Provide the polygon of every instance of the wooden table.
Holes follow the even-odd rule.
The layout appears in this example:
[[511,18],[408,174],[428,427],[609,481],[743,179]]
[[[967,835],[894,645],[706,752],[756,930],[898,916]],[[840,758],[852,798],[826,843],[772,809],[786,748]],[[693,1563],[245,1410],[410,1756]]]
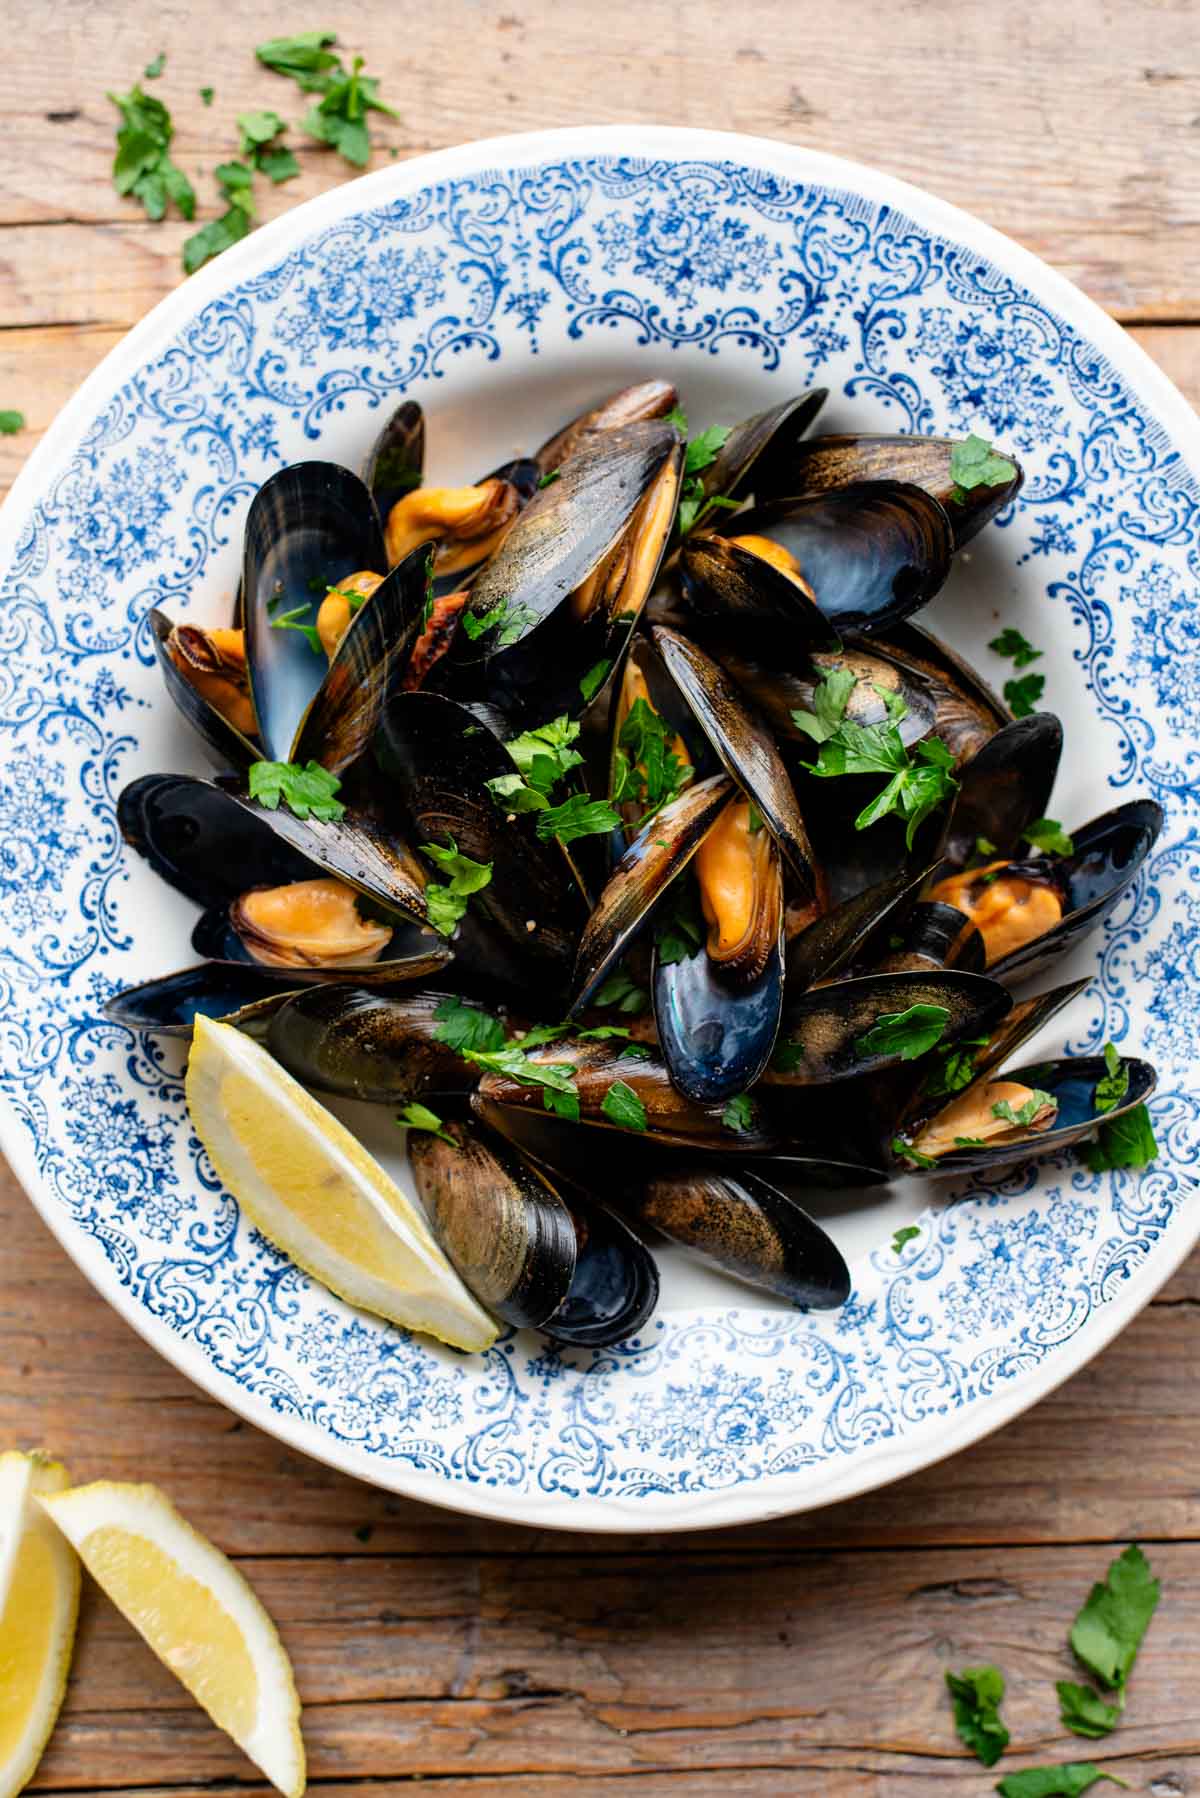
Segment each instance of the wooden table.
[[[1200,1791],[1200,1488],[1195,1371],[1200,1362],[1200,1258],[1099,1359],[1028,1416],[949,1463],[855,1503],[759,1528],[687,1538],[584,1539],[488,1525],[380,1493],[324,1470],[243,1424],[188,1386],[93,1294],[8,1177],[0,1188],[0,1446],[47,1444],[81,1477],[154,1478],[244,1567],[283,1631],[304,1697],[313,1786],[333,1797],[397,1791],[419,1777],[448,1798],[696,1798],[803,1794],[957,1798],[990,1792],[993,1779],[958,1748],[942,1688],[942,1668],[994,1658],[1010,1676],[1011,1765],[1091,1757],[1155,1798]],[[112,89],[125,91],[161,48],[169,61],[157,91],[176,118],[175,152],[211,212],[211,168],[235,150],[234,114],[264,104],[297,118],[296,91],[257,68],[250,51],[261,37],[323,23],[364,55],[402,117],[376,134],[403,157],[482,135],[557,124],[652,119],[757,132],[852,155],[958,201],[1049,259],[1108,307],[1191,396],[1200,396],[1200,8],[1186,0],[1052,6],[1019,0],[743,0],[668,6],[665,0],[448,0],[414,9],[368,0],[272,14],[246,0],[74,0],[54,8],[0,0],[6,73],[0,87],[0,405],[25,411],[29,431],[0,441],[0,481],[11,478],[39,432],[107,349],[180,279],[181,223],[149,224],[111,189]],[[109,1607],[86,1596],[76,1674],[36,1790],[188,1795],[265,1789]],[[1105,1743],[1085,1744],[1059,1730],[1051,1681],[1069,1675],[1064,1629],[1116,1544],[1145,1543],[1167,1592],[1138,1667],[1128,1723]],[[345,166],[317,147],[301,149],[302,177],[267,197],[274,212],[341,180]]]

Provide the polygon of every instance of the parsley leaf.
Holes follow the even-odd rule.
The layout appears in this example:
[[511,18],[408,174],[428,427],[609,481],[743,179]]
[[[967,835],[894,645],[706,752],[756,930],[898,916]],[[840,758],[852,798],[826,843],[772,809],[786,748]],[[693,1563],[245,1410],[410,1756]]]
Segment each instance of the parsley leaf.
[[[223,215],[207,223],[184,241],[182,257],[184,271],[190,274],[249,233],[256,215],[252,192],[253,178],[252,171],[239,161],[220,165],[215,172],[228,208]],[[315,649],[323,654],[314,630],[309,639]]]
[[681,405],[677,402],[666,416],[664,422],[673,427],[682,437],[686,438],[689,428],[687,416]]
[[1122,1701],[1115,1704],[1106,1703],[1091,1687],[1061,1680],[1055,1684],[1061,1707],[1060,1720],[1069,1731],[1085,1738],[1099,1739],[1110,1733],[1118,1725],[1124,1707]]
[[825,778],[862,774],[886,775],[886,784],[854,820],[856,829],[863,830],[894,811],[907,819],[906,844],[911,851],[918,826],[957,788],[953,754],[939,737],[925,737],[910,755],[902,740],[898,726],[908,710],[901,696],[881,691],[888,713],[887,721],[865,726],[847,719],[844,712],[856,679],[849,670],[834,670],[815,690],[813,712],[792,711],[793,721],[820,744],[820,754],[808,773]]
[[127,95],[107,94],[120,113],[122,122],[117,131],[117,148],[112,171],[113,184],[119,195],[131,195],[142,204],[150,220],[162,220],[171,202],[185,219],[192,220],[195,210],[195,193],[189,181],[170,159],[168,151],[174,133],[170,112],[161,102],[135,85]]
[[583,762],[583,756],[570,746],[579,738],[581,726],[565,714],[507,741],[506,746],[511,757],[528,781],[546,792],[562,777]]
[[606,679],[612,666],[612,659],[604,659],[594,664],[579,682],[579,689],[584,702],[589,704]]
[[542,490],[553,484],[559,479],[561,470],[557,468],[539,475],[537,483],[537,490]]
[[971,491],[981,486],[1003,486],[1017,474],[1016,466],[1012,461],[996,452],[988,441],[972,433],[963,441],[954,445],[950,458],[950,476],[955,485],[950,498],[956,503],[963,504]]
[[1094,1584],[1070,1631],[1070,1644],[1077,1658],[1106,1688],[1119,1690],[1124,1687],[1160,1597],[1161,1583],[1151,1576],[1149,1565],[1140,1547],[1133,1544],[1111,1563],[1104,1581]]
[[1058,821],[1048,818],[1041,818],[1032,822],[1022,833],[1023,839],[1035,848],[1054,855],[1070,855],[1074,849],[1073,839],[1062,828]]
[[276,810],[282,801],[301,821],[312,817],[320,821],[336,821],[344,815],[346,808],[335,796],[341,785],[339,778],[312,759],[302,768],[299,764],[261,760],[251,764],[248,779],[249,796],[267,809]]
[[1009,1743],[1010,1735],[999,1714],[999,1706],[1004,1697],[1005,1681],[999,1669],[990,1665],[963,1669],[961,1674],[945,1673],[946,1684],[952,1699],[956,1729],[960,1739],[986,1767],[993,1766]]
[[881,1014],[871,1028],[855,1040],[855,1052],[861,1056],[898,1054],[902,1061],[914,1060],[938,1044],[950,1020],[949,1008],[940,1005],[916,1003],[901,1012]]
[[746,1133],[754,1127],[754,1104],[749,1093],[743,1092],[729,1100],[722,1113],[721,1121],[724,1128],[739,1134]]
[[570,1121],[578,1121],[580,1112],[574,1069],[570,1064],[535,1062],[528,1058],[519,1043],[513,1042],[491,1051],[466,1051],[465,1059],[484,1070],[508,1076],[522,1083],[542,1087],[545,1109]]
[[211,106],[215,93],[215,89],[210,86],[200,88],[199,93],[203,103],[206,107]]
[[1129,1083],[1129,1073],[1114,1045],[1108,1041],[1103,1050],[1106,1072],[1097,1083],[1094,1092],[1094,1104],[1097,1111],[1103,1113],[1113,1110],[1127,1094]]
[[960,1039],[954,1044],[937,1046],[937,1054],[941,1059],[925,1079],[922,1090],[928,1097],[951,1095],[964,1089],[970,1084],[975,1074],[975,1058],[972,1051],[988,1044],[986,1035],[972,1039]]
[[908,1242],[916,1239],[922,1234],[918,1226],[906,1226],[896,1231],[893,1236],[891,1246],[893,1254],[899,1255]]
[[498,630],[496,648],[508,647],[516,642],[526,627],[535,621],[535,616],[529,607],[517,605],[506,599],[483,613],[473,612],[469,607],[461,614],[462,626],[468,639],[474,641],[494,630]]
[[647,1119],[644,1105],[634,1090],[624,1080],[616,1080],[609,1086],[601,1105],[601,1111],[608,1120],[619,1127],[641,1132],[647,1129]]
[[1004,1798],[1077,1798],[1098,1781],[1107,1781],[1128,1790],[1125,1782],[1090,1763],[1067,1763],[1058,1767],[1035,1767],[1006,1775],[998,1781],[995,1790]]
[[693,776],[694,769],[676,753],[673,746],[675,735],[664,718],[642,698],[637,698],[621,726],[614,763],[612,799],[614,804],[633,803],[642,809],[641,821],[643,825],[678,796]]
[[770,1065],[773,1071],[785,1075],[795,1072],[805,1059],[805,1050],[803,1044],[797,1040],[781,1039],[776,1045],[772,1055]]
[[694,475],[709,467],[714,462],[729,436],[728,427],[712,426],[687,442],[685,454],[684,471],[686,475]]
[[442,1118],[421,1103],[413,1102],[404,1107],[397,1117],[397,1123],[405,1127],[422,1131],[435,1135],[455,1149],[459,1149],[459,1144],[442,1128]]
[[504,1027],[500,1019],[481,1009],[468,1004],[455,994],[440,1001],[434,1012],[435,1026],[434,1039],[458,1053],[469,1051],[494,1051],[502,1046],[505,1038]]
[[0,414],[0,435],[15,435],[25,428],[25,416],[18,410],[2,410]]
[[1015,718],[1031,715],[1042,696],[1045,688],[1045,677],[1039,674],[1034,674],[1006,682],[1003,689],[1004,697]]
[[[617,1059],[628,1059],[643,1060],[651,1058],[652,1051],[648,1045],[638,1042],[629,1042],[621,1051]],[[593,1032],[579,1032],[584,1037],[595,1033]]]
[[[678,517],[678,529],[683,536],[694,528],[709,511],[720,505],[736,509],[738,502],[725,499],[717,495],[705,495],[701,473],[715,461],[729,434],[728,428],[712,426],[687,442],[685,450],[684,471]],[[677,406],[666,420],[683,434],[687,429],[687,420]]]
[[983,858],[987,858],[997,853],[997,846],[986,837],[981,835],[976,837],[975,844],[975,854]]
[[649,996],[645,989],[637,985],[623,968],[618,968],[600,987],[594,997],[593,1003],[598,1008],[616,1007],[623,1015],[637,1015],[649,1010]]
[[422,850],[449,878],[445,884],[429,882],[424,890],[431,926],[444,936],[449,938],[465,913],[470,895],[487,886],[492,876],[492,863],[481,863],[459,853],[452,837],[448,847],[432,844],[421,845]]
[[1034,648],[1018,629],[1007,627],[988,643],[989,649],[1001,656],[1011,658],[1017,668],[1025,667],[1042,656],[1043,652]]
[[484,783],[493,796],[494,801],[503,812],[516,814],[548,808],[550,802],[544,793],[528,785],[519,773],[494,777]]
[[1021,1127],[1030,1125],[1037,1116],[1045,1107],[1050,1106],[1057,1113],[1058,1102],[1053,1095],[1039,1089],[1031,1089],[1029,1098],[1015,1112],[1009,1100],[1001,1100],[993,1104],[991,1108],[992,1115],[999,1120],[1006,1121]]
[[898,1157],[908,1161],[912,1166],[923,1169],[928,1169],[936,1166],[936,1159],[925,1155],[899,1136],[894,1136],[891,1142],[891,1152]]
[[143,79],[157,79],[162,75],[166,64],[166,51],[161,51],[152,61],[143,68]]
[[259,110],[237,115],[241,154],[249,158],[255,169],[266,174],[273,183],[278,184],[299,174],[299,164],[292,151],[274,141],[286,128],[285,121],[273,110]]
[[672,883],[659,908],[654,925],[654,937],[659,964],[668,965],[690,959],[703,944],[705,935],[696,886],[689,875]]
[[295,608],[270,618],[270,629],[285,629],[297,631],[305,636],[310,648],[318,655],[324,657],[325,651],[315,624],[301,622],[312,609],[312,602],[307,602]]
[[855,675],[848,668],[834,668],[817,686],[814,693],[814,708],[812,713],[798,709],[791,712],[792,722],[817,742],[822,743],[836,734],[841,723],[850,697],[857,683]]
[[1104,1119],[1099,1126],[1096,1139],[1085,1147],[1084,1158],[1089,1170],[1095,1173],[1124,1168],[1140,1168],[1156,1160],[1158,1149],[1149,1113],[1145,1104],[1140,1104],[1118,1117]]
[[337,149],[346,161],[357,167],[364,167],[369,160],[370,148],[367,113],[376,111],[393,118],[399,116],[378,99],[378,80],[362,76],[363,58],[355,57],[349,76],[343,71],[329,83],[320,102],[309,111],[302,122],[303,128],[310,136]]
[[341,71],[340,59],[327,48],[337,42],[334,32],[317,30],[270,40],[256,47],[255,54],[260,63],[277,73],[295,80],[303,92],[325,92],[333,79],[333,70]]
[[536,830],[538,838],[543,841],[555,838],[565,844],[585,836],[610,833],[621,825],[620,816],[608,801],[591,799],[586,793],[572,795],[557,805],[540,812],[537,819]]

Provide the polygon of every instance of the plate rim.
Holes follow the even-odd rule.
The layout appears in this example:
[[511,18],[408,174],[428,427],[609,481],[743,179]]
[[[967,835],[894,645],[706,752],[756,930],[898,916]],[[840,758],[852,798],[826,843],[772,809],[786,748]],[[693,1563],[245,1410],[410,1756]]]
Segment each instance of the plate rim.
[[[977,251],[1030,287],[1110,358],[1181,454],[1200,463],[1200,420],[1174,383],[1120,324],[1075,284],[1017,241],[950,202],[864,163],[773,138],[685,126],[635,124],[578,126],[489,137],[418,156],[338,185],[284,212],[166,295],[105,356],[56,415],[19,472],[0,511],[0,559],[9,560],[19,537],[18,514],[37,499],[80,429],[156,346],[228,289],[251,278],[328,223],[445,180],[511,167],[609,155],[741,164],[868,196]],[[217,1372],[196,1346],[148,1313],[114,1275],[93,1239],[78,1231],[44,1187],[26,1130],[8,1100],[0,1096],[0,1146],[35,1211],[91,1286],[166,1361],[217,1402],[271,1436],[343,1474],[446,1510],[510,1524],[580,1533],[684,1533],[796,1515],[867,1493],[946,1460],[1038,1404],[1109,1345],[1175,1272],[1200,1239],[1200,1209],[1190,1223],[1181,1211],[1173,1233],[1148,1256],[1119,1296],[1108,1300],[1076,1334],[1007,1393],[965,1410],[955,1423],[929,1417],[898,1441],[877,1443],[867,1453],[781,1479],[678,1494],[564,1495],[455,1484],[404,1464],[384,1461],[280,1411]]]

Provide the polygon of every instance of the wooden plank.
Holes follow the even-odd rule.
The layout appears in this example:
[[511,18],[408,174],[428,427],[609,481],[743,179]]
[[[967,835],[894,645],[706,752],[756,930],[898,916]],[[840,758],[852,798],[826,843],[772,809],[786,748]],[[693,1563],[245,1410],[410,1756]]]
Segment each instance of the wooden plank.
[[[1200,309],[1200,162],[1194,153],[1200,82],[1193,8],[1179,4],[1142,8],[1062,8],[1015,0],[1000,13],[982,0],[896,0],[882,36],[875,0],[813,0],[800,14],[784,15],[776,0],[744,0],[717,30],[682,30],[673,0],[612,0],[603,8],[552,0],[450,0],[421,12],[420,29],[398,31],[386,0],[339,0],[321,13],[348,49],[360,49],[401,118],[377,125],[377,162],[494,133],[591,122],[659,119],[774,136],[849,156],[926,186],[1026,242],[1124,317],[1195,317]],[[0,114],[7,143],[21,145],[0,170],[0,223],[135,220],[136,208],[114,195],[109,177],[115,119],[105,90],[125,90],[164,43],[170,46],[166,74],[151,89],[173,109],[176,159],[192,175],[206,207],[216,198],[209,171],[236,150],[235,113],[265,104],[297,122],[309,103],[293,86],[257,66],[251,49],[267,27],[256,0],[227,0],[208,29],[178,0],[141,12],[115,0],[68,8],[56,29],[52,64],[15,0],[3,0],[9,50]],[[331,153],[304,151],[305,173],[274,205],[326,188],[348,172]],[[34,265],[51,292],[70,270],[50,241]],[[217,90],[212,108],[203,107],[197,90],[208,83]],[[170,246],[178,233],[164,227],[157,241]]]
[[[772,1769],[848,1775],[926,1778],[959,1774],[987,1789],[954,1735],[943,1671],[993,1660],[1009,1682],[1003,1714],[1014,1739],[1007,1765],[1083,1757],[1079,1742],[1061,1729],[1053,1681],[1074,1674],[1066,1639],[1072,1617],[1109,1557],[1092,1547],[962,1553],[694,1552],[684,1545],[666,1566],[645,1558],[575,1556],[554,1574],[522,1552],[476,1563],[250,1560],[242,1566],[278,1625],[296,1667],[313,1779],[516,1776],[533,1772],[614,1777]],[[44,1790],[94,1789],[135,1763],[140,1785],[234,1777],[242,1759],[200,1714],[181,1704],[173,1678],[90,1587],[82,1617],[76,1676],[37,1781]],[[1094,1747],[1096,1755],[1200,1753],[1194,1702],[1200,1610],[1200,1564],[1192,1548],[1171,1545],[1151,1551],[1166,1594],[1139,1657],[1122,1734]]]
[[[627,1798],[711,1798],[713,1787],[707,1771],[692,1772],[641,1772],[621,1777],[619,1785],[611,1776],[590,1777],[587,1773],[555,1774],[525,1773],[512,1777],[473,1776],[413,1780],[440,1798],[613,1798],[614,1791]],[[985,1798],[992,1788],[979,1767],[958,1771],[935,1759],[904,1773],[890,1765],[878,1775],[867,1768],[867,1758],[847,1749],[842,1767],[835,1767],[829,1755],[791,1765],[787,1776],[818,1775],[821,1798],[912,1798]],[[1185,1752],[1163,1756],[1110,1753],[1103,1757],[1105,1767],[1133,1789],[1160,1798],[1183,1798],[1200,1774],[1200,1759]],[[235,1782],[136,1786],[138,1798],[245,1798],[274,1790],[247,1772]],[[780,1773],[773,1769],[721,1770],[720,1798],[781,1798]],[[323,1780],[309,1787],[323,1798],[362,1798],[362,1793],[400,1798],[412,1790],[405,1774],[395,1782]],[[1002,1762],[995,1775],[1017,1768]],[[788,1787],[788,1798],[809,1788]]]
[[[8,1177],[0,1185],[0,1368],[0,1445],[45,1446],[69,1459],[75,1478],[157,1479],[167,1485],[195,1523],[232,1553],[264,1555],[447,1556],[520,1552],[543,1561],[582,1551],[629,1553],[627,1540],[515,1528],[460,1516],[384,1493],[334,1472],[243,1423],[200,1393],[144,1343],[86,1284]],[[1194,1367],[1200,1362],[1200,1255],[1181,1278],[1098,1359],[1027,1415],[952,1460],[855,1501],[733,1533],[638,1538],[641,1551],[657,1559],[700,1542],[763,1547],[817,1543],[829,1547],[1122,1541],[1134,1537],[1186,1540],[1200,1537],[1200,1497],[1196,1488]]]

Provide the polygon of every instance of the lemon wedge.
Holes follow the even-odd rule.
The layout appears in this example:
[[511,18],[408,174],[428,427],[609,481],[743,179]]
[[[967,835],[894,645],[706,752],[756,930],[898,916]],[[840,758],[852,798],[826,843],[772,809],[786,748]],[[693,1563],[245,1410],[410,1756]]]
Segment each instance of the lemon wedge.
[[76,1624],[80,1582],[79,1563],[72,1549],[34,1500],[60,1491],[69,1483],[65,1468],[40,1456],[9,1452],[0,1454],[0,1798],[13,1798],[31,1779],[56,1720],[67,1683]]
[[300,1708],[290,1664],[276,1630],[248,1583],[226,1557],[184,1520],[157,1487],[104,1481],[38,1497],[42,1508],[75,1549],[93,1577],[158,1656],[179,1679],[219,1727],[226,1731],[287,1798],[299,1798],[305,1789],[305,1754],[299,1726]]
[[299,1266],[349,1303],[465,1350],[483,1350],[496,1339],[498,1326],[471,1296],[436,1243],[421,1213],[351,1133],[258,1045],[234,1027],[197,1016],[186,1079],[186,1095],[191,1121],[220,1179],[238,1201],[249,1221]]

